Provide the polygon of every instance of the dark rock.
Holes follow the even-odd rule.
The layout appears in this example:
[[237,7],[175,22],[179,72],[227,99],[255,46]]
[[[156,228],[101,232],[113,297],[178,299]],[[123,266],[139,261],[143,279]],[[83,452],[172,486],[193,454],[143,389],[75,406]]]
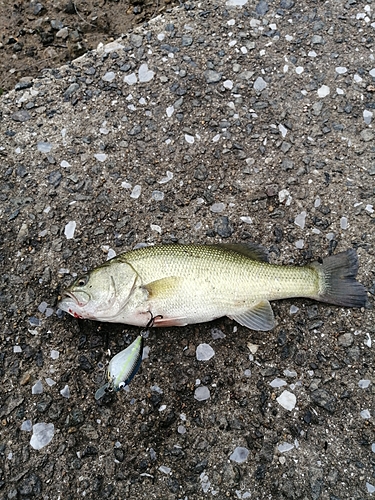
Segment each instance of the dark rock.
[[336,408],[336,398],[323,389],[315,389],[311,394],[311,398],[314,403],[330,412],[330,413],[334,413],[334,412]]
[[203,181],[207,179],[208,175],[208,169],[203,165],[201,165],[197,167],[194,173],[194,178],[197,180]]
[[84,355],[80,355],[78,358],[79,368],[84,371],[88,373],[92,371],[93,371],[93,367],[88,358]]
[[60,183],[62,178],[62,174],[58,171],[54,171],[50,173],[48,177],[48,182],[54,186],[55,188],[59,186]]
[[15,86],[15,90],[17,91],[24,90],[33,86],[33,82],[31,81],[19,81]]
[[226,216],[220,216],[215,220],[214,224],[214,228],[216,232],[220,237],[224,238],[228,238],[232,235],[234,230],[232,226],[229,221],[229,218]]

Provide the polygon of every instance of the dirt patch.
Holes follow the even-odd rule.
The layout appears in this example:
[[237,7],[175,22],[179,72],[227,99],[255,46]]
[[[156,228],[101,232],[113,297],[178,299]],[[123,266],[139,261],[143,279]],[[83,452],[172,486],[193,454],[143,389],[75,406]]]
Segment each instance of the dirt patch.
[[120,1],[92,0],[84,1],[58,0],[54,2],[33,0],[13,3],[4,0],[0,2],[0,52],[2,63],[2,71],[0,77],[0,92],[10,90],[22,77],[34,77],[45,68],[58,66],[67,61],[71,60],[96,47],[101,42],[108,42],[129,31],[133,26],[141,24],[164,11],[176,2],[169,0],[140,0]]

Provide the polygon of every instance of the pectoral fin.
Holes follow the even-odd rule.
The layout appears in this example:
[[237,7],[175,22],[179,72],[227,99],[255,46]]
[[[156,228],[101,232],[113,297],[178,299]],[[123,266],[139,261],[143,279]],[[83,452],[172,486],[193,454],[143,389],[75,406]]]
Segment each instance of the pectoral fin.
[[173,276],[169,276],[149,283],[143,286],[147,291],[149,295],[148,298],[151,299],[167,299],[175,294],[181,289],[182,285],[182,279],[178,277]]
[[243,326],[245,326],[250,329],[260,331],[267,331],[272,329],[275,325],[274,315],[269,301],[264,300],[258,303],[253,307],[247,311],[244,312],[237,315],[234,315],[228,316]]

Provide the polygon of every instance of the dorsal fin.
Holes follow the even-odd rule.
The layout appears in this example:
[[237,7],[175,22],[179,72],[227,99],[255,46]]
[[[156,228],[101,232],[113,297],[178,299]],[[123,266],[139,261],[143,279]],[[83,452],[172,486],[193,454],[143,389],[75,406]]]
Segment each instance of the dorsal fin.
[[238,253],[247,257],[251,259],[264,262],[268,262],[268,253],[266,249],[260,245],[254,243],[248,242],[250,243],[220,243],[213,246],[215,246]]

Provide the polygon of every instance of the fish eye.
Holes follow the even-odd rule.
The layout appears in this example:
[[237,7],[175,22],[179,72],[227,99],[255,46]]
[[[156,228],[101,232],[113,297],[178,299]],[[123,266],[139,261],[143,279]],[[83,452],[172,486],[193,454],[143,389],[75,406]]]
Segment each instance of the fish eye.
[[119,389],[121,389],[126,386],[125,382],[120,382],[118,386]]
[[84,286],[88,283],[89,277],[88,275],[84,275],[80,277],[76,280],[76,285],[79,286]]

